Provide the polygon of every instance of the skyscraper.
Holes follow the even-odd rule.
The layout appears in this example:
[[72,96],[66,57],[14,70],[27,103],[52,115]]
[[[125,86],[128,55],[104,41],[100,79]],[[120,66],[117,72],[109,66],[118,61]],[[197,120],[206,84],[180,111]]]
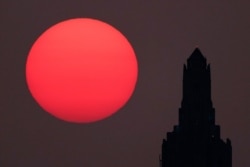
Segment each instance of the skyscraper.
[[179,124],[175,126],[173,132],[167,132],[167,139],[163,139],[162,148],[162,152],[160,162],[160,167],[232,167],[232,149],[230,140],[228,138],[225,143],[220,136],[220,126],[215,124],[215,110],[212,103],[211,96],[211,88],[210,65],[207,65],[206,59],[202,54],[198,48],[196,48],[187,61],[187,65],[184,64],[183,79],[183,96],[181,106],[179,110]]

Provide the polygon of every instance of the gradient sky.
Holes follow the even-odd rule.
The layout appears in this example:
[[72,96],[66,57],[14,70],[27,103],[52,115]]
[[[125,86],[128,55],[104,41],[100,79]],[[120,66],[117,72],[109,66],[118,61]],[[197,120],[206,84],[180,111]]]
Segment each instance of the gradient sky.
[[[221,139],[231,138],[233,150],[233,167],[248,167],[250,163],[249,153],[250,147],[250,83],[250,2],[241,0],[235,1],[207,1],[195,0],[185,1],[123,0],[113,0],[107,1],[93,0],[0,0],[0,21],[0,73],[1,77],[0,110],[0,167],[95,167],[99,166],[112,167],[158,167],[162,141],[168,131],[172,131],[173,125],[177,124],[178,112],[182,96],[182,75],[183,65],[198,44],[201,51],[211,65],[212,79],[212,96],[213,104],[216,110],[216,123],[221,126]],[[139,74],[137,86],[131,99],[120,111],[111,117],[102,121],[90,124],[72,124],[61,121],[44,112],[32,98],[27,88],[25,80],[25,62],[30,48],[39,35],[51,26],[63,20],[78,17],[91,17],[107,22],[121,31],[128,39],[134,48],[137,55],[139,66]]]

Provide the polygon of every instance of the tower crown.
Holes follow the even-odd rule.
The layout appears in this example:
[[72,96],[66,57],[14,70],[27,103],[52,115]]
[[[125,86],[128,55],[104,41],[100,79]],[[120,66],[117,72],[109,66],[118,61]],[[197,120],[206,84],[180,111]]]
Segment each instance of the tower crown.
[[187,61],[187,65],[188,66],[184,65],[183,78],[183,94],[182,107],[186,108],[186,107],[190,108],[191,107],[197,106],[197,104],[202,107],[208,106],[212,107],[211,96],[211,87],[210,70],[210,66],[206,64],[206,59],[202,54],[198,48],[196,48]]

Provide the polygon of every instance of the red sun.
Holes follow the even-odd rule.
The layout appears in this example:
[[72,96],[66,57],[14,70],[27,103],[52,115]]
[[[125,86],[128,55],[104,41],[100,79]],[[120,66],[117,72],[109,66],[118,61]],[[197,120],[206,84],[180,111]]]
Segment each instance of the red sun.
[[70,122],[81,123],[86,123],[98,121],[108,117],[117,112],[120,108],[124,106],[131,96],[135,88],[138,72],[137,60],[133,49],[128,41],[118,30],[104,22],[98,20],[86,18],[78,18],[64,21],[57,24],[51,27],[42,34],[34,43],[29,53],[26,64],[26,79],[28,87],[32,95],[37,102],[43,109],[59,119]]

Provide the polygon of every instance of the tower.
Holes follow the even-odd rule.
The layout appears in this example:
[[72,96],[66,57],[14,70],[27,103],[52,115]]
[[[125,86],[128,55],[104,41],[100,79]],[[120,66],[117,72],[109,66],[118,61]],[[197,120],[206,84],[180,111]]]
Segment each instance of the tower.
[[160,167],[232,167],[232,149],[230,140],[228,138],[225,143],[220,137],[220,126],[215,124],[215,110],[212,103],[211,96],[211,88],[210,65],[207,65],[206,59],[202,54],[198,48],[196,48],[187,61],[187,65],[184,64],[183,75],[183,96],[181,106],[179,110],[179,123],[174,128],[173,132],[167,132],[167,139],[163,139],[162,148],[162,152],[160,162]]

